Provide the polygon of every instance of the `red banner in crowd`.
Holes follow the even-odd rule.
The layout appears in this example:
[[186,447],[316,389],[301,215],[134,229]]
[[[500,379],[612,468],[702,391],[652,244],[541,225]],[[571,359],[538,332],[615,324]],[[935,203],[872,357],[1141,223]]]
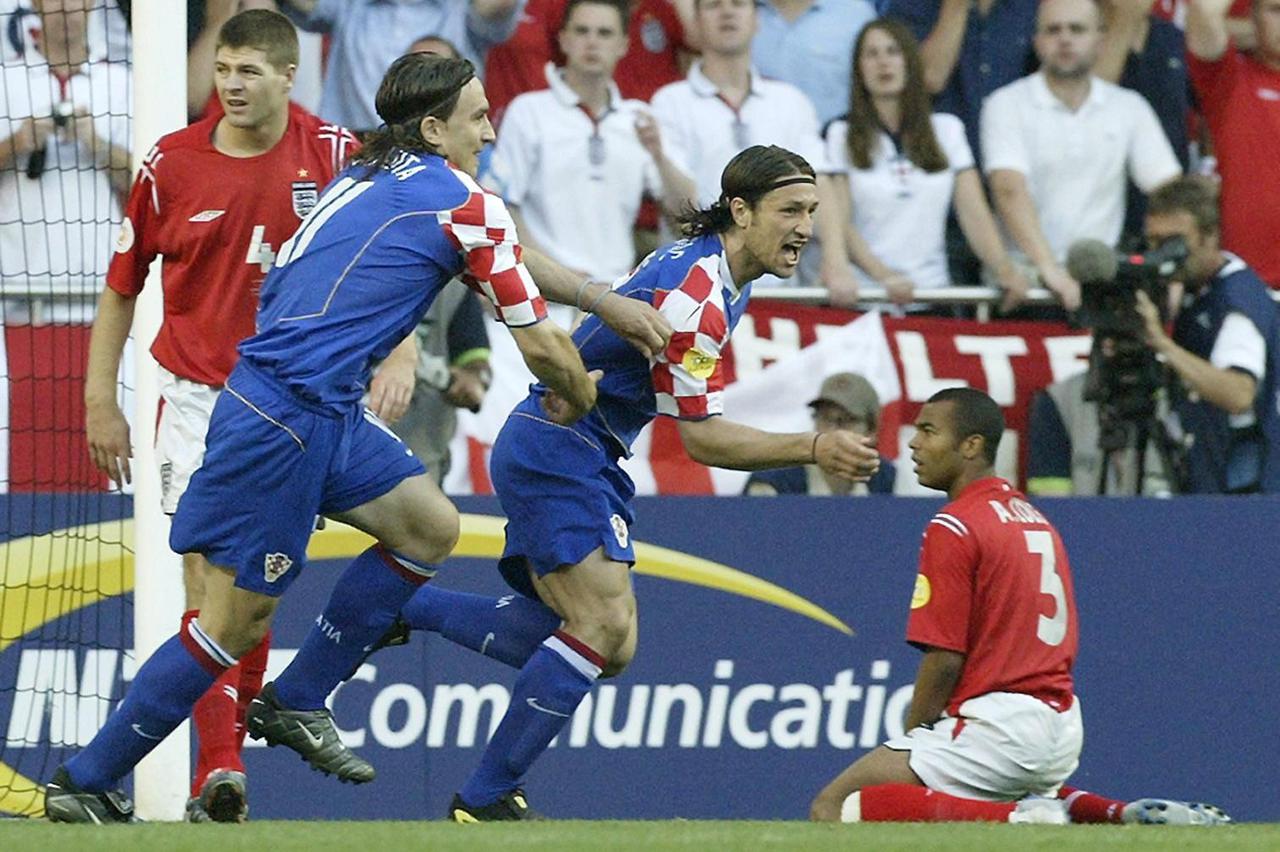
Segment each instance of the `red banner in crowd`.
[[[901,454],[910,431],[899,427],[912,422],[924,400],[942,387],[968,385],[988,391],[1004,409],[1009,429],[1004,450],[1009,460],[1004,472],[1017,476],[1025,453],[1025,431],[1030,400],[1037,390],[1080,369],[1088,347],[1088,335],[1060,324],[1037,322],[978,322],[927,317],[895,318],[765,300],[754,302],[737,329],[725,366],[732,385],[727,396],[728,416],[769,429],[774,401],[792,397],[795,420],[783,428],[807,429],[807,401],[827,374],[847,370],[864,373],[879,391],[883,407],[880,437],[882,453],[896,460]],[[89,327],[79,325],[9,326],[5,331],[8,447],[1,460],[8,465],[3,480],[10,491],[59,491],[106,485],[89,461],[83,435],[83,382]],[[674,422],[658,417],[654,429],[637,443],[637,458],[628,465],[641,493],[731,493],[740,488],[744,477],[712,472],[686,458]],[[491,490],[485,468],[488,446],[513,402],[491,394],[484,407],[489,423],[482,428],[460,424],[467,463],[459,467],[470,474],[454,490],[487,493]],[[779,366],[801,358],[809,359],[800,372]],[[524,369],[498,360],[494,371]],[[813,346],[821,340],[838,340],[840,347]]]

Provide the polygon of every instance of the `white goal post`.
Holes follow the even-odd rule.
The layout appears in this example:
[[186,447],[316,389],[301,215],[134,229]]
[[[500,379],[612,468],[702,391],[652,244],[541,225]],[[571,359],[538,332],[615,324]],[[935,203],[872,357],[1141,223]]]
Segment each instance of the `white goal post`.
[[[154,446],[156,417],[159,396],[158,367],[148,349],[161,324],[162,291],[157,260],[138,299],[134,319],[136,405],[132,431],[133,452],[135,538],[134,647],[140,664],[173,634],[185,602],[180,558],[168,549],[169,518],[161,511],[160,481]],[[134,0],[132,7],[133,69],[133,168],[135,174],[147,152],[161,136],[187,126],[187,40],[186,3],[169,0]],[[189,722],[185,722],[137,767],[134,775],[136,808],[139,817],[154,821],[182,820],[190,781],[190,745]]]

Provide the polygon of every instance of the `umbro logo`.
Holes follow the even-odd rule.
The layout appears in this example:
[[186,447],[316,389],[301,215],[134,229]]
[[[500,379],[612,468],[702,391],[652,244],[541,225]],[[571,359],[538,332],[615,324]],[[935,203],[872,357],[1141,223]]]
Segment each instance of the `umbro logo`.
[[201,212],[190,217],[188,221],[194,223],[199,223],[212,221],[224,215],[225,210],[216,210],[210,209]]

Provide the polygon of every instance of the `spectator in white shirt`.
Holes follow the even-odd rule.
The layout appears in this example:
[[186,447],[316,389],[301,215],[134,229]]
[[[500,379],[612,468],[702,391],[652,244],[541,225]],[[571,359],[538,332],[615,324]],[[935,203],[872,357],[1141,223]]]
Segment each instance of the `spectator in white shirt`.
[[751,145],[779,145],[802,156],[823,173],[822,148],[815,108],[805,95],[792,84],[763,79],[753,67],[751,49],[757,23],[754,0],[696,0],[694,13],[702,41],[702,58],[694,64],[685,80],[667,85],[654,94],[651,103],[663,136],[685,155],[697,188],[697,203],[705,207],[721,195],[720,177],[730,158]]
[[547,64],[548,89],[520,95],[508,106],[486,183],[504,197],[525,246],[537,248],[564,265],[595,280],[609,282],[629,272],[635,261],[632,227],[645,193],[659,197],[673,215],[693,192],[693,183],[669,156],[660,132],[641,101],[622,99],[613,80],[613,70],[628,48],[626,0],[570,0],[558,39],[567,61],[563,69]]
[[828,161],[848,177],[833,182],[834,204],[818,208],[823,254],[823,275],[835,304],[850,306],[858,300],[859,280],[880,284],[897,304],[909,304],[915,290],[950,286],[945,244],[946,215],[954,202],[962,232],[1005,291],[1003,307],[1009,309],[1024,297],[1029,284],[1005,251],[997,225],[986,200],[961,120],[952,114],[931,113],[918,44],[905,24],[883,17],[866,25],[854,45],[848,115],[830,124],[826,136]]
[[[28,285],[49,278],[60,287],[100,287],[122,218],[120,198],[128,189],[130,177],[130,69],[127,63],[93,59],[88,33],[89,0],[41,4],[34,43],[19,62],[0,67],[0,277]],[[15,305],[7,317],[12,323],[25,314],[26,306]]]
[[1080,285],[1061,265],[1069,247],[1076,240],[1089,238],[1115,245],[1121,235],[1126,199],[1126,173],[1145,194],[1181,173],[1180,166],[1151,106],[1138,94],[1106,82],[1091,73],[1102,39],[1100,12],[1093,0],[1046,0],[1039,8],[1035,46],[1042,70],[993,92],[984,104],[981,121],[983,156],[997,210],[1011,238],[1046,287],[1055,292],[1065,308],[1073,311],[1080,303]]

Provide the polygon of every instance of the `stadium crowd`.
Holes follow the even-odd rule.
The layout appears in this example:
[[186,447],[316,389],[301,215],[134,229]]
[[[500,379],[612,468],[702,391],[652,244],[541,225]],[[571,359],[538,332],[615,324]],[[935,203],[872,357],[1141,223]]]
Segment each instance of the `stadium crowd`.
[[[393,59],[412,48],[468,58],[484,80],[498,141],[481,158],[480,183],[506,199],[525,243],[597,281],[612,282],[672,234],[671,221],[685,205],[714,201],[723,165],[750,144],[777,144],[802,154],[818,170],[821,204],[815,238],[791,279],[766,276],[756,286],[820,286],[839,308],[876,306],[921,316],[962,311],[916,300],[914,294],[979,284],[998,288],[995,306],[1006,318],[1076,319],[1085,282],[1067,261],[1071,248],[1090,239],[1127,253],[1150,246],[1145,198],[1181,175],[1204,175],[1220,193],[1219,216],[1199,229],[1221,254],[1218,269],[1194,283],[1177,281],[1163,309],[1182,307],[1172,339],[1212,376],[1248,378],[1243,401],[1208,398],[1163,349],[1185,398],[1192,470],[1172,485],[1166,475],[1147,492],[1270,490],[1266,456],[1276,454],[1271,361],[1280,345],[1271,317],[1252,308],[1259,288],[1280,286],[1280,0],[675,0],[349,0],[188,0],[188,110],[193,121],[219,110],[212,72],[215,34],[232,14],[251,7],[280,10],[304,33],[319,34],[324,67],[309,95],[300,84],[294,95],[322,120],[366,134],[378,127],[373,94]],[[0,105],[0,272],[9,281],[82,279],[101,284],[123,209],[122,166],[131,150],[155,141],[132,139],[128,128],[130,4],[112,0],[0,0],[3,101]],[[1079,493],[1099,463],[1087,422],[1096,414],[1080,382],[1039,399],[1030,437],[1033,468],[1058,483],[1055,493]],[[478,405],[490,380],[485,340],[472,330],[461,364],[438,352],[396,387],[439,393],[460,379],[466,387],[436,412]],[[1036,285],[1048,289],[1059,308],[1023,304]],[[27,299],[5,301],[8,322],[25,321]],[[1153,352],[1163,345],[1154,326],[1134,334]],[[577,315],[571,306],[553,309],[553,318],[569,327]],[[1247,454],[1252,473],[1227,457]]]

